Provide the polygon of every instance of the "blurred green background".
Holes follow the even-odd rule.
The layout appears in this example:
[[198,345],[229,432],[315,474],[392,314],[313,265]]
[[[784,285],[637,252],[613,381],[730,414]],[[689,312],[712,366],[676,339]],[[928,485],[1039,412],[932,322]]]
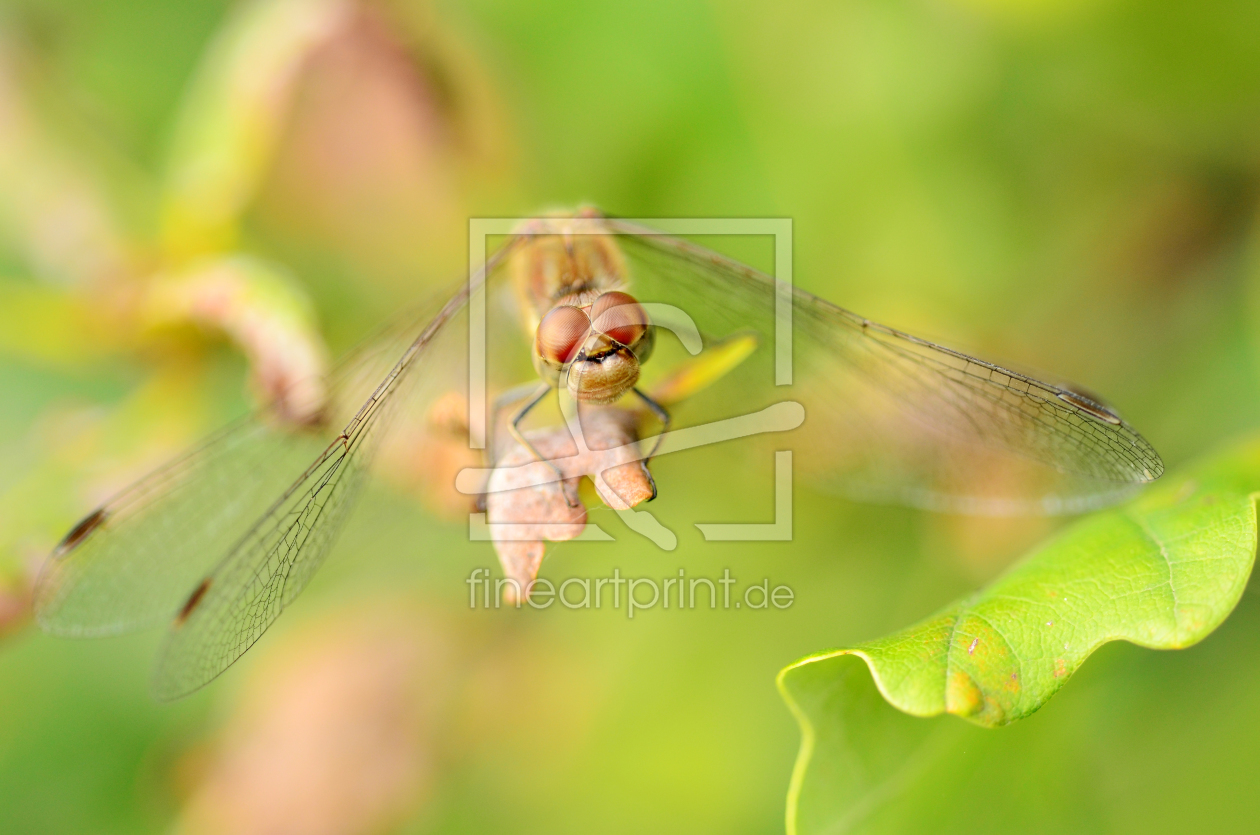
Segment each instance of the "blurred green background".
[[[260,357],[338,355],[390,312],[453,281],[466,263],[468,216],[513,216],[587,200],[623,216],[792,217],[796,283],[874,319],[1068,377],[1105,394],[1175,467],[1253,425],[1260,410],[1260,270],[1256,246],[1260,148],[1260,9],[1254,2],[1142,3],[1131,0],[971,0],[750,4],[645,1],[636,4],[273,0],[243,6],[206,0],[5,0],[0,9],[0,716],[0,831],[28,833],[233,832],[778,832],[798,735],[772,684],[776,670],[802,654],[896,630],[990,578],[1057,523],[972,520],[849,504],[798,488],[795,542],[700,547],[692,521],[769,518],[771,461],[741,499],[705,488],[725,473],[718,453],[653,465],[664,495],[653,508],[681,537],[671,554],[630,536],[617,546],[554,546],[542,576],[734,573],[793,586],[797,603],[787,611],[514,612],[469,611],[465,578],[494,554],[390,484],[373,485],[334,555],[303,597],[229,674],[188,700],[159,707],[146,694],[156,634],[82,643],[41,636],[27,615],[30,578],[59,536],[108,491],[250,406]],[[1250,591],[1225,625],[1198,648],[1171,654],[1107,645],[1041,713],[1001,732],[969,728],[964,760],[898,799],[928,832],[1254,832],[1257,781],[1260,600]],[[258,345],[235,320],[178,300],[154,307],[147,281],[239,253],[280,268],[238,302],[278,323],[283,345]]]

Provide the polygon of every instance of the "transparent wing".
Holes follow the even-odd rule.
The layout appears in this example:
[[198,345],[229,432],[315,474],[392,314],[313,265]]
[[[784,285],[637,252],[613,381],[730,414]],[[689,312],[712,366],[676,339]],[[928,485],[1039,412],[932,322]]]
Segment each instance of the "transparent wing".
[[441,306],[429,305],[387,327],[340,363],[328,377],[329,399],[319,427],[294,428],[280,424],[269,410],[262,410],[217,433],[191,452],[143,479],[88,516],[68,534],[46,565],[36,590],[36,616],[47,631],[73,635],[106,635],[173,617],[173,626],[155,674],[154,689],[160,699],[176,698],[202,686],[233,663],[299,593],[322,562],[349,512],[373,455],[394,419],[424,414],[436,398],[467,383],[466,366],[457,358],[467,350],[466,332],[450,325],[468,300],[467,283]]
[[46,565],[36,588],[35,613],[44,629],[58,634],[85,636],[118,633],[168,619],[179,610],[191,592],[258,518],[328,446],[329,438],[346,425],[393,366],[424,322],[433,319],[434,305],[395,321],[346,357],[329,375],[329,398],[320,427],[293,427],[285,424],[267,407],[218,431],[193,449],[132,485],[88,516],[64,539]]
[[156,698],[170,700],[192,692],[220,674],[256,642],[275,619],[305,587],[330,550],[358,494],[375,452],[401,413],[422,414],[439,394],[458,384],[458,379],[443,372],[458,368],[458,363],[446,363],[444,367],[429,367],[429,360],[455,357],[468,343],[450,324],[466,303],[466,289],[456,294],[426,326],[340,434],[246,532],[210,574],[195,587],[176,617],[155,670],[153,688]]
[[255,414],[213,435],[193,450],[141,480],[92,513],[69,533],[46,563],[35,590],[35,615],[45,631],[68,636],[95,636],[119,633],[165,621],[176,612],[196,585],[241,536],[250,522],[275,499],[323,448],[324,443],[312,435],[285,430],[267,414]]
[[[794,381],[789,387],[774,387],[775,279],[686,240],[656,233],[626,221],[608,220],[630,264],[632,291],[642,301],[670,303],[683,309],[706,335],[720,336],[748,328],[761,333],[760,362],[751,362],[727,386],[727,410],[733,396],[747,412],[778,399],[795,399],[806,405],[806,423],[792,435],[799,465],[826,484],[858,499],[904,503],[939,510],[980,513],[1075,512],[1113,501],[1163,473],[1163,464],[1152,446],[1112,409],[1076,387],[1040,380],[870,321],[801,290],[793,290]],[[691,418],[715,416],[701,409]]]

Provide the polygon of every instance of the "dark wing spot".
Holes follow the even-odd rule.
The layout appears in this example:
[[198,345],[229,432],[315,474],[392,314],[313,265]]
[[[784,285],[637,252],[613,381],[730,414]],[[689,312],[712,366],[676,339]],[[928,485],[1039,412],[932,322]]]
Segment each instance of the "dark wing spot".
[[83,542],[90,534],[102,525],[108,516],[104,508],[99,508],[79,522],[61,541],[54,552],[57,557],[63,556]]
[[187,620],[195,609],[201,602],[211,586],[211,578],[207,577],[198,586],[189,597],[177,617],[174,625],[178,627],[182,626]]
[[1071,405],[1097,419],[1113,425],[1119,425],[1121,421],[1118,415],[1096,400],[1071,391],[1059,391],[1058,397]]

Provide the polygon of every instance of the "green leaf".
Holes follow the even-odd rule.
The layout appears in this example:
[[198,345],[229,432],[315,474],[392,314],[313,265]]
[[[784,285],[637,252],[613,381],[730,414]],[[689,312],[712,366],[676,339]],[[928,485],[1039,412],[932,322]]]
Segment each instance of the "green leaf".
[[1240,599],[1250,575],[1257,546],[1256,488],[1260,488],[1260,439],[1251,439],[1127,504],[1080,520],[1028,556],[989,586],[905,630],[869,643],[810,655],[780,671],[779,689],[801,725],[803,740],[788,796],[788,833],[837,832],[886,827],[896,815],[887,802],[909,787],[919,772],[961,727],[906,719],[881,701],[917,718],[951,713],[983,727],[999,727],[1037,711],[1100,645],[1118,639],[1155,649],[1179,649],[1199,642],[1224,621]]

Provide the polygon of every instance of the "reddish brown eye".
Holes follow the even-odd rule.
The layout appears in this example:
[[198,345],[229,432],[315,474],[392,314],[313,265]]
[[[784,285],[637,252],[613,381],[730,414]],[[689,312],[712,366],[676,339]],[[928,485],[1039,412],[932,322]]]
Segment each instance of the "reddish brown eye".
[[646,312],[633,297],[625,293],[614,291],[600,295],[592,305],[590,317],[596,329],[623,345],[629,346],[635,344],[643,334],[650,323]]
[[564,364],[572,360],[580,348],[592,325],[586,314],[577,307],[565,305],[553,308],[543,319],[539,325],[536,337],[536,350],[543,359],[556,364]]

